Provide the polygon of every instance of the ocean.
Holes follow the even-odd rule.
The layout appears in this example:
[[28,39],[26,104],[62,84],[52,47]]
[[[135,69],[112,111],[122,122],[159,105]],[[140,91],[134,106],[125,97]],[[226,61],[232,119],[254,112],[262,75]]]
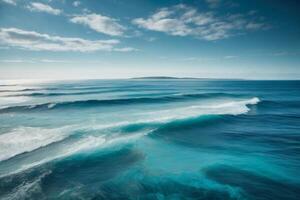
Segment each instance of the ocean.
[[6,200],[13,199],[91,199],[210,199],[300,200],[300,81],[261,81],[182,79],[129,79],[127,80],[94,80],[31,82],[3,82],[0,86],[0,199]]

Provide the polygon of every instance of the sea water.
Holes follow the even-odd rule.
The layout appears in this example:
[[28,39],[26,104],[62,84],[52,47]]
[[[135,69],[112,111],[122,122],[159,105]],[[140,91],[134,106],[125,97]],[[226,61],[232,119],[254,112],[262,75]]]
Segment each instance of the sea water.
[[97,80],[30,82],[2,82],[0,88],[0,199],[159,199],[296,199],[300,199],[300,81],[264,81],[177,79],[162,80],[158,79],[130,79],[126,80]]

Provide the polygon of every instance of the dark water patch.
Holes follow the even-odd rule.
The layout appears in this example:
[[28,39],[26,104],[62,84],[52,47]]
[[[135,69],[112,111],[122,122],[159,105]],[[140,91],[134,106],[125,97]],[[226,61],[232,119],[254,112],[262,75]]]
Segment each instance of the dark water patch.
[[117,199],[139,199],[143,200],[166,199],[189,199],[206,200],[210,199],[215,200],[231,200],[238,199],[237,197],[233,197],[229,192],[211,188],[206,188],[199,186],[199,187],[187,185],[183,182],[174,181],[174,180],[166,178],[159,178],[158,176],[156,181],[155,178],[145,178],[141,180],[128,180],[128,182],[117,183],[113,182],[106,183],[100,187],[99,191],[95,194],[90,195],[92,200]]
[[[277,148],[273,149],[268,152],[271,155],[277,155],[279,159],[282,159],[284,157],[285,159],[289,159],[289,161],[295,160],[294,161],[296,166],[300,167],[300,162],[299,158],[300,152],[300,147],[298,146],[292,146],[294,147]],[[283,164],[287,165],[284,163],[283,163]]]
[[298,100],[278,100],[274,101],[268,100],[263,100],[258,104],[253,106],[253,108],[255,108],[252,112],[255,110],[257,112],[262,114],[265,113],[271,113],[279,115],[284,114],[295,115],[299,116],[300,112],[300,101]]
[[[143,122],[139,123],[134,123],[126,125],[119,127],[112,128],[110,131],[115,131],[113,130],[119,131],[123,133],[132,133],[145,130],[149,130],[154,129],[160,126],[163,123],[150,122],[146,123]],[[151,132],[152,134],[152,131]]]
[[246,192],[248,199],[263,200],[284,200],[282,199],[289,200],[296,200],[300,199],[300,186],[296,184],[289,182],[285,180],[281,180],[259,174],[241,169],[229,166],[223,165],[217,165],[219,166],[210,167],[205,170],[205,174],[208,178],[213,180],[221,184],[229,185],[233,187],[237,187],[241,189]]
[[99,154],[95,153],[88,156],[82,155],[73,156],[59,162],[53,166],[52,173],[47,176],[42,180],[41,185],[44,191],[49,197],[54,199],[59,198],[59,194],[62,194],[66,190],[82,186],[87,190],[92,191],[96,190],[102,183],[117,176],[120,173],[127,169],[134,164],[143,159],[143,155],[135,149],[127,147],[118,151],[106,154]]
[[154,139],[161,139],[167,142],[171,142],[176,144],[186,146],[184,147],[207,149],[214,149],[214,151],[221,151],[228,147],[223,145],[226,140],[226,137],[224,137],[222,127],[228,123],[228,120],[225,115],[204,115],[202,116],[193,118],[189,118],[180,120],[176,120],[162,125],[152,132],[149,136]]
[[[280,129],[279,123],[287,123],[287,120],[282,120],[282,118],[277,118],[278,122],[272,118],[268,121],[262,116],[261,118],[253,115],[240,115],[236,116],[228,115],[208,115],[195,118],[190,118],[181,120],[177,120],[161,125],[148,136],[155,139],[159,139],[192,148],[196,148],[225,152],[230,152],[230,154],[259,154],[257,153],[273,154],[279,156],[283,154],[296,157],[299,152],[300,140],[300,134],[291,132],[291,127],[297,125],[296,121],[291,122],[288,124],[282,124]],[[296,126],[294,130],[298,130]]]
[[43,199],[44,196],[41,191],[39,187],[40,182],[42,178],[43,178],[50,173],[49,169],[49,165],[45,165],[33,169],[29,169],[20,173],[14,174],[0,178],[0,199],[2,199],[10,197],[12,199]]
[[13,199],[43,199],[47,197],[46,199],[69,199],[68,196],[64,196],[63,193],[68,190],[72,190],[78,187],[80,188],[84,186],[84,190],[92,192],[96,189],[104,182],[115,177],[122,172],[134,164],[143,159],[143,154],[129,146],[128,147],[106,153],[99,153],[95,152],[91,154],[80,154],[69,157],[65,159],[45,164],[23,171],[19,173],[13,174],[0,178],[0,199],[5,197],[18,197]]

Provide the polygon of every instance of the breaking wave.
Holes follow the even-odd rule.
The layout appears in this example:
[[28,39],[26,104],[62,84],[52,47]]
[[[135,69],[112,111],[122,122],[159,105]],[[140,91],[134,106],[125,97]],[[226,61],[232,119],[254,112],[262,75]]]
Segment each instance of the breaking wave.
[[[247,113],[249,109],[248,105],[253,105],[258,103],[259,99],[255,97],[250,99],[237,101],[232,101],[224,103],[211,105],[197,105],[167,110],[162,110],[155,112],[152,118],[146,120],[119,122],[120,123],[93,126],[84,124],[53,129],[47,129],[28,127],[21,127],[0,135],[0,161],[4,161],[8,159],[12,159],[18,155],[35,151],[46,147],[51,148],[51,145],[58,143],[62,145],[61,151],[56,147],[55,153],[46,157],[42,156],[39,158],[26,164],[22,163],[21,167],[17,170],[24,170],[50,161],[59,158],[68,156],[78,152],[84,151],[90,149],[109,146],[113,144],[123,144],[149,134],[158,129],[163,125],[166,124],[170,125],[178,123],[178,120],[184,120],[183,124],[191,121],[205,119],[209,116],[214,120],[214,116],[227,115],[238,115]],[[47,152],[52,152],[48,150]]]

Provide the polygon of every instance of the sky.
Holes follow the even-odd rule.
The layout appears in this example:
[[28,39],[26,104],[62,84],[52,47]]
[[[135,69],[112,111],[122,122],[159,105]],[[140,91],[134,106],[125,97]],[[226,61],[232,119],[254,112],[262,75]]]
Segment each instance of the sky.
[[93,79],[124,78],[144,76],[166,76],[212,78],[272,79],[300,79],[300,0],[186,0],[58,0],[0,0],[0,79]]

